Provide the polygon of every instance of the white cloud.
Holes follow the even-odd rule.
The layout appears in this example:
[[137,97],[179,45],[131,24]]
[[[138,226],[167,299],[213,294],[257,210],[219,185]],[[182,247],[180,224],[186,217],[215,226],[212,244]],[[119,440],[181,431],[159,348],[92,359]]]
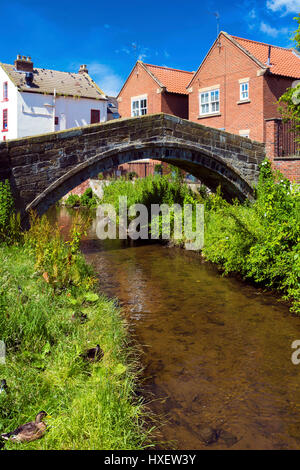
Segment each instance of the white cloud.
[[255,9],[254,8],[249,12],[248,16],[249,18],[254,19],[257,17]]
[[299,13],[300,9],[299,0],[267,0],[267,8],[273,11],[273,12],[282,11],[283,9],[283,14],[294,13]]
[[123,83],[123,79],[112,70],[109,66],[95,62],[91,62],[93,63],[88,64],[88,68],[89,74],[101,89],[109,96],[116,96],[120,90]]
[[273,37],[277,37],[280,34],[287,34],[289,31],[289,29],[285,27],[278,29],[273,27],[266,23],[262,22],[260,24],[260,30],[268,35]]

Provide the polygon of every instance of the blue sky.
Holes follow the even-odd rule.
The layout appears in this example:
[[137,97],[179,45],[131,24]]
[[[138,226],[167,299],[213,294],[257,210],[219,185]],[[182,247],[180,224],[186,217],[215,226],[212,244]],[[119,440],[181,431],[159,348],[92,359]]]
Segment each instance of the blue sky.
[[216,37],[217,21],[216,16],[220,15],[220,29],[234,35],[285,47],[292,47],[290,38],[297,25],[293,17],[300,12],[300,0],[210,0],[195,1],[171,0],[160,1],[152,0],[124,0],[120,1],[70,0],[9,0],[1,4],[2,20],[1,24],[2,42],[0,61],[12,64],[17,54],[32,56],[35,66],[66,71],[77,71],[80,64],[87,64],[91,76],[107,94],[116,94],[138,58],[147,63],[167,66],[191,71],[197,69]]

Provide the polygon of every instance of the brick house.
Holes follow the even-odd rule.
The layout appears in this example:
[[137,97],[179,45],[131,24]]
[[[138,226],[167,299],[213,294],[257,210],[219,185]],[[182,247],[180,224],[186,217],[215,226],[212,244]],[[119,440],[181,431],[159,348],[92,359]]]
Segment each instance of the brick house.
[[163,112],[181,117],[187,119],[188,117],[188,93],[186,88],[194,73],[165,67],[147,64],[137,61],[118,95],[119,111],[121,117],[128,117]]
[[269,158],[274,159],[274,165],[282,171],[289,178],[300,182],[300,155],[288,155],[288,151],[284,152],[279,143],[283,129],[278,110],[277,100],[300,76],[300,57],[294,50],[275,46],[255,41],[240,38],[221,32],[188,85],[187,89],[189,94],[189,119],[204,125],[220,129],[265,143]]
[[[146,64],[141,61],[137,61],[125,82],[117,98],[119,104],[118,108],[121,117],[129,117],[162,112],[175,115],[188,120],[188,97],[187,86],[194,73],[161,66]],[[147,160],[139,161],[123,165],[119,170],[123,172],[135,171],[140,176],[144,176],[148,174],[153,174],[155,165],[162,163],[151,159]],[[163,165],[165,173],[167,165]]]

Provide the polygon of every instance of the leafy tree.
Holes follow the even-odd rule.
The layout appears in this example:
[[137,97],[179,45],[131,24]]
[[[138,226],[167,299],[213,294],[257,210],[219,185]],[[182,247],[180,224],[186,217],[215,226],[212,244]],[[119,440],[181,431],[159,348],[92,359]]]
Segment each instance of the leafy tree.
[[[288,88],[286,92],[280,97],[279,102],[280,103],[279,110],[285,122],[286,121],[293,121],[293,129],[296,133],[297,138],[295,139],[300,142],[300,83],[294,88]],[[300,52],[300,13],[299,16],[294,18],[298,22],[298,27],[296,31],[294,31],[294,41],[296,50]]]

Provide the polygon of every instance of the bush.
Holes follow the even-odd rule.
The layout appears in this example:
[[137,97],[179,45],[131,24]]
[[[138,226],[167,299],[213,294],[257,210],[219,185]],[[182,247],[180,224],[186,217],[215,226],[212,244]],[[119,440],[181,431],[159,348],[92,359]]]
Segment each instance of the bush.
[[76,194],[70,194],[67,199],[66,198],[65,204],[70,207],[79,207],[80,205],[80,197]]
[[20,215],[15,213],[14,202],[10,187],[9,181],[5,179],[5,182],[0,182],[0,242],[10,244],[21,240],[21,230]]
[[64,241],[61,234],[59,226],[52,226],[45,214],[40,220],[35,213],[31,213],[30,228],[24,235],[25,245],[28,249],[30,253],[34,255],[35,261],[35,269],[42,274],[46,282],[50,284],[55,290],[61,290],[70,287],[84,286],[88,289],[93,285],[94,280],[86,269],[86,265],[79,250],[80,246],[80,241],[85,232],[84,228],[88,222],[78,214],[75,216],[73,224],[68,235],[68,241]]
[[91,188],[87,188],[85,192],[80,196],[75,194],[70,194],[66,200],[65,204],[70,207],[74,208],[75,207],[84,207],[93,208],[97,207],[99,201],[98,197],[94,194]]
[[206,204],[205,246],[203,252],[206,258],[221,265],[225,273],[233,272],[240,273],[246,278],[271,288],[275,288],[283,292],[285,299],[292,300],[292,310],[300,314],[300,221],[299,214],[300,192],[292,192],[291,183],[280,175],[272,171],[270,163],[266,160],[262,163],[256,201],[252,203],[229,205],[218,195],[212,195]]

